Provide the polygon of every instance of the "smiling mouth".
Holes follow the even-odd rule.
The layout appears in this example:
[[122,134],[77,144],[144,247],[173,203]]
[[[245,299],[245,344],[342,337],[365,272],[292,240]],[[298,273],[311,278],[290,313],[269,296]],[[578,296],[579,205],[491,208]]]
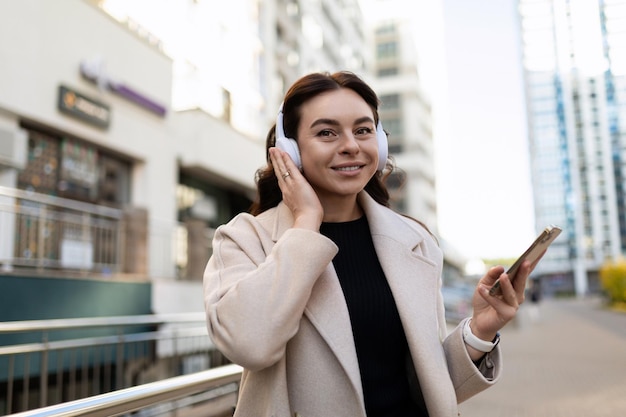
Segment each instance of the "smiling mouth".
[[333,168],[334,170],[341,171],[354,171],[359,169],[363,167],[364,166],[361,165],[357,166],[341,167],[337,167]]

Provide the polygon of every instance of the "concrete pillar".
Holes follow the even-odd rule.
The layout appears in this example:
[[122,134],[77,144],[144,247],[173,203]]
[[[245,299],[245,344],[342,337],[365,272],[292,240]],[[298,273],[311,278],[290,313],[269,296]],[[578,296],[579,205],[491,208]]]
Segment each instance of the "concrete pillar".
[[122,256],[123,262],[122,272],[147,276],[148,272],[148,212],[146,208],[131,207],[124,210],[124,244]]
[[[12,261],[14,260],[15,252],[16,221],[17,217],[15,212],[16,198],[4,195],[0,195],[0,270],[7,272],[13,269]],[[0,167],[0,186],[14,187],[17,182],[17,173],[15,169]]]
[[210,255],[210,239],[208,235],[208,229],[205,221],[198,219],[187,219],[185,223],[187,230],[187,272],[184,279],[194,281],[201,281],[203,277],[204,271]]
[[584,260],[580,257],[575,260],[574,277],[575,292],[577,297],[585,297],[588,293],[588,276]]

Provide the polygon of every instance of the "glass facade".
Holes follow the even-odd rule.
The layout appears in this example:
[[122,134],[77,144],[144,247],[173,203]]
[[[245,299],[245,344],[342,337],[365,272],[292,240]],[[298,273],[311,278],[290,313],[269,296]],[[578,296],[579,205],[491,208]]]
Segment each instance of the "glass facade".
[[570,284],[564,291],[584,294],[597,288],[597,270],[607,258],[615,258],[626,251],[626,205],[624,199],[624,160],[626,149],[624,75],[626,71],[626,25],[626,0],[520,0],[518,6],[521,22],[531,158],[531,166],[537,230],[554,223],[565,230],[539,266],[538,273],[561,282],[565,279]]

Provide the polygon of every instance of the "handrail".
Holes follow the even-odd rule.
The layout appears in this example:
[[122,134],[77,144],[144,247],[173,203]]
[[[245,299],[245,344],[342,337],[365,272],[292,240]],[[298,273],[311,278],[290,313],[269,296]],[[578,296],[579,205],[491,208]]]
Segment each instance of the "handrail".
[[220,387],[232,383],[237,383],[241,377],[242,367],[232,364],[192,374],[175,377],[91,397],[10,415],[6,417],[62,417],[83,416],[98,417],[115,416],[130,412],[162,402],[174,400],[204,391]]
[[154,324],[203,322],[206,318],[203,312],[195,312],[193,313],[179,313],[148,315],[115,316],[103,317],[76,318],[58,319],[32,320],[0,322],[0,334],[44,330],[53,330],[90,327],[127,326]]
[[38,202],[44,204],[99,215],[117,219],[121,219],[123,216],[123,211],[119,209],[108,207],[55,196],[12,188],[4,186],[0,186],[0,196],[24,199]]
[[[84,338],[58,341],[52,341],[4,346],[0,346],[0,356],[41,352],[55,350],[97,346],[111,345],[123,342],[133,342],[150,341],[179,338],[184,337],[195,337],[206,336],[207,332],[205,327],[193,327],[195,328],[161,330],[152,332],[145,332],[130,334]],[[209,340],[206,348],[215,346]]]

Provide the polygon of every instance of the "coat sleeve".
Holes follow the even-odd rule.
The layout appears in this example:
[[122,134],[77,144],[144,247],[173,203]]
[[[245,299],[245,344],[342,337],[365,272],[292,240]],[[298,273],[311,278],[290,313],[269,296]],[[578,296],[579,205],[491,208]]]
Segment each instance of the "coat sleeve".
[[501,373],[502,365],[501,351],[499,345],[491,352],[487,354],[477,367],[468,354],[462,334],[462,330],[466,320],[465,318],[446,338],[443,344],[450,375],[456,394],[458,404],[488,388],[497,382]]
[[287,342],[297,333],[302,315],[316,280],[329,265],[337,252],[337,247],[331,240],[318,233],[302,229],[288,229],[275,244],[265,230],[249,215],[240,215],[227,224],[218,228],[213,240],[213,253],[207,265],[204,276],[204,299],[209,335],[220,351],[232,361],[250,370],[259,370],[272,365],[284,355]]

